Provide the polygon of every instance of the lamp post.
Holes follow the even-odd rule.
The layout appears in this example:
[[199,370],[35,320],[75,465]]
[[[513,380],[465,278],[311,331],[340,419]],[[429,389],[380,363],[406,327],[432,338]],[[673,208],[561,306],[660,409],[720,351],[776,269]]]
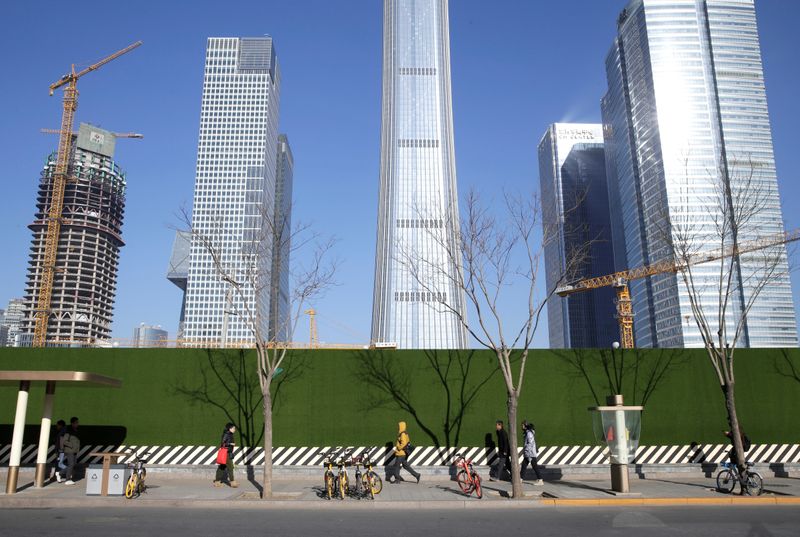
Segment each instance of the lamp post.
[[[629,493],[628,463],[633,461],[639,441],[641,426],[641,416],[642,406],[625,406],[622,394],[607,395],[606,406],[590,407],[589,411],[596,412],[594,419],[596,440],[607,445],[609,450],[612,491],[622,493]],[[612,345],[612,356],[620,347],[619,342],[614,341]],[[621,391],[621,385],[615,389]]]

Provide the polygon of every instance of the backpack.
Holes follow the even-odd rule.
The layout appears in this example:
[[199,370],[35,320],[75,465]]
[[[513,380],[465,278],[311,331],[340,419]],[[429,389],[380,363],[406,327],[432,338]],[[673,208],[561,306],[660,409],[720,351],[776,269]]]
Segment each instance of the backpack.
[[403,449],[407,457],[411,455],[411,453],[415,450],[415,446],[410,442],[410,437],[407,432],[403,431],[405,432],[402,433],[406,435],[408,439],[408,443],[406,445]]
[[748,436],[745,433],[742,437],[742,441],[743,451],[747,452],[751,447],[751,441]]

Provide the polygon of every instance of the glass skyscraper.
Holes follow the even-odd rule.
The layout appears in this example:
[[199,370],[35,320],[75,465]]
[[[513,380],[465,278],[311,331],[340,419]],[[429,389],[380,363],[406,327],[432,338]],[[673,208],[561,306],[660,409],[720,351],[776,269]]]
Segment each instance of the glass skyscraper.
[[[448,6],[448,0],[384,0],[382,121],[380,189],[375,279],[371,340],[375,343],[395,343],[398,348],[464,348],[467,344],[466,332],[458,318],[443,305],[465,314],[463,292],[453,282],[461,269],[459,261],[454,262],[445,251],[455,246],[458,216],[451,91]],[[415,275],[408,260],[425,265],[425,274]]]
[[[699,239],[715,237],[714,210],[708,203],[721,183],[733,200],[747,195],[746,189],[755,189],[763,198],[757,214],[739,233],[740,242],[783,232],[782,219],[754,5],[752,0],[632,0],[618,18],[618,32],[606,61],[608,90],[602,101],[614,243],[623,245],[616,254],[618,268],[641,266],[669,258],[671,251],[666,239],[675,235],[675,222],[689,223]],[[673,273],[631,282],[636,345],[640,347],[702,347],[685,287]],[[763,290],[747,316],[745,329],[737,345],[756,347],[796,347],[797,331],[784,246],[771,251],[781,259],[775,279]],[[729,323],[741,317],[742,305],[749,302],[761,258],[753,254],[740,256]],[[706,314],[717,311],[719,262],[697,265],[694,269]]]
[[[546,283],[548,291],[569,282],[563,280],[565,273],[570,272],[570,281],[585,277],[600,276],[614,272],[614,266],[602,126],[598,124],[555,123],[548,128],[538,146],[539,171],[543,219],[546,238],[544,245]],[[613,288],[601,288],[592,292],[580,293],[567,297],[552,296],[547,303],[550,348],[607,348],[619,338],[615,314]]]
[[[268,334],[273,235],[266,219],[272,219],[275,201],[280,73],[272,39],[268,37],[254,38],[209,38],[207,43],[192,221],[193,236],[190,250],[182,337],[186,340],[199,342],[253,343],[252,327],[242,312],[251,311],[262,334]],[[209,241],[218,257],[218,262],[243,288],[244,300],[240,299],[228,283],[221,278],[214,259],[203,241]],[[223,335],[223,325],[227,325],[227,333]]]

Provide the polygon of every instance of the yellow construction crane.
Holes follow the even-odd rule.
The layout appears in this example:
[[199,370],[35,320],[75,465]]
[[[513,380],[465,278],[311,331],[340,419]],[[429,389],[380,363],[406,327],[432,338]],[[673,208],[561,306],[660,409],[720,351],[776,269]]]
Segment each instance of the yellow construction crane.
[[[111,134],[116,138],[125,138],[142,139],[144,138],[143,134],[128,132],[130,133],[116,133],[112,132]],[[44,128],[39,130],[45,134],[61,134],[62,131],[55,129],[48,129]],[[72,135],[78,135],[73,130]]]
[[319,341],[317,329],[316,316],[317,311],[311,308],[304,311],[305,314],[309,315],[310,328],[309,329],[309,342],[310,348],[315,348],[319,347]]
[[685,261],[666,260],[649,265],[597,277],[583,279],[573,283],[562,286],[556,289],[556,294],[562,297],[599,288],[611,286],[616,290],[616,305],[620,334],[620,343],[622,348],[634,348],[632,304],[628,284],[631,280],[639,279],[655,275],[679,272],[690,266],[734,256],[800,240],[800,227],[789,232],[770,235],[751,241],[741,242],[737,245],[704,252],[698,252]]
[[71,71],[49,87],[51,97],[56,89],[63,87],[63,109],[56,164],[53,179],[52,201],[48,211],[43,266],[43,275],[36,303],[35,313],[36,318],[33,341],[33,347],[41,347],[45,345],[52,295],[52,289],[60,231],[65,189],[70,160],[71,146],[74,117],[78,100],[77,82],[80,78],[141,45],[142,41],[138,41],[125,48],[76,73],[74,63],[71,67]]

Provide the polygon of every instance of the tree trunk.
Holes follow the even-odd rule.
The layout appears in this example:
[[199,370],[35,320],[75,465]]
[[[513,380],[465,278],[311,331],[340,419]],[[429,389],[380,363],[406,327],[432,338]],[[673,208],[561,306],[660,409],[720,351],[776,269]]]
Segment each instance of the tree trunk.
[[270,383],[267,382],[263,401],[264,423],[264,455],[262,499],[268,499],[272,497],[273,465],[272,453],[273,451],[273,434],[272,411],[272,404],[270,388]]
[[[512,497],[518,499],[523,497],[523,493],[518,452],[517,432],[518,422],[517,412],[518,398],[514,393],[510,393],[508,397],[508,412],[509,428],[508,426],[510,454],[511,470]],[[498,470],[498,478],[503,469]]]
[[[726,410],[727,410],[731,436],[733,440],[733,450],[735,451],[738,464],[737,469],[740,476],[744,478],[746,470],[746,462],[741,433],[739,425],[735,402],[735,382],[729,382],[721,387],[725,398]],[[741,493],[744,494],[744,486],[741,486]]]

